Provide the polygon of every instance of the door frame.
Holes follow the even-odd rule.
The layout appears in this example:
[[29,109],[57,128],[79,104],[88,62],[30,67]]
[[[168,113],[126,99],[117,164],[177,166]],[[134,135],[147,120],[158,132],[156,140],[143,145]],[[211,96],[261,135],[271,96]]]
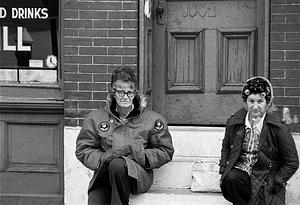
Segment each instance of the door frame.
[[[154,0],[139,0],[138,11],[139,17],[138,24],[138,67],[139,89],[142,93],[146,93],[149,97],[150,102],[151,106],[149,107],[164,115],[164,108],[153,103],[155,98],[160,98],[160,102],[164,103],[165,99],[162,98],[153,92],[153,74],[153,66],[156,66],[153,62],[154,57],[160,53],[155,50],[155,45],[152,46],[154,37],[154,30],[156,26],[157,17],[155,9],[156,7]],[[258,6],[258,19],[261,19],[263,21],[257,23],[261,29],[257,32],[262,32],[264,34],[258,33],[258,37],[257,42],[265,45],[263,50],[258,49],[258,56],[264,55],[264,59],[261,66],[264,68],[256,74],[269,78],[269,71],[270,33],[270,0],[264,0],[261,2],[262,6]],[[166,0],[159,1],[165,3]],[[165,91],[164,86],[161,90]]]

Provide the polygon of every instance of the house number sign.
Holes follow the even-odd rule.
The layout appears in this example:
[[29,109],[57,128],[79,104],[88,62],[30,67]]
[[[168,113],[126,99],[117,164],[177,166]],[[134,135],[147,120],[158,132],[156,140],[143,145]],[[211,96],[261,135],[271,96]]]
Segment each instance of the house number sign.
[[187,3],[189,4],[185,4],[181,5],[182,15],[184,17],[198,17],[196,16],[203,17],[216,17],[216,6],[214,5],[204,5],[192,3]]

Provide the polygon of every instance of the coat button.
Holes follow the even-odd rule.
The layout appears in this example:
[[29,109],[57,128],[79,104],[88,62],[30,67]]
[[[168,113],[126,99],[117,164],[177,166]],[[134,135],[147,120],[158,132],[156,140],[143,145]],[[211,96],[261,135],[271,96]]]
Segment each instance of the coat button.
[[269,163],[268,165],[271,170],[272,167],[272,163]]
[[233,148],[233,145],[231,145],[230,148]]

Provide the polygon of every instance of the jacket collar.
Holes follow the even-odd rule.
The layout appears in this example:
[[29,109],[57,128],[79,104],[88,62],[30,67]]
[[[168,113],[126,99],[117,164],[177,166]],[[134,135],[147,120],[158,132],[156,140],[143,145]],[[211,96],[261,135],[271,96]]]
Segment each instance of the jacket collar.
[[[133,100],[134,108],[127,116],[126,119],[129,119],[137,117],[141,115],[146,106],[146,99],[143,95],[137,94]],[[107,98],[107,102],[105,107],[105,111],[121,122],[120,116],[116,109],[117,104],[115,99],[113,96],[113,94],[109,94]]]
[[[244,125],[245,123],[245,119],[247,112],[244,107],[231,116],[231,120],[230,120],[228,125],[230,126],[235,125]],[[278,127],[280,127],[282,124],[278,118],[275,114],[269,114],[267,113],[265,117],[265,122],[266,124],[270,124],[274,125]]]

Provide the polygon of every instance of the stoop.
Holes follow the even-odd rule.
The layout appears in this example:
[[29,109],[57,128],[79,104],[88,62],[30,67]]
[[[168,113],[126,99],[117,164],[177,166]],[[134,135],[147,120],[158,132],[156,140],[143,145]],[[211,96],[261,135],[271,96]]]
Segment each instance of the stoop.
[[[169,128],[171,133],[175,150],[174,156],[172,161],[158,169],[154,170],[154,182],[150,190],[146,193],[130,197],[130,205],[161,205],[165,204],[172,205],[179,205],[183,204],[190,205],[198,204],[209,205],[223,205],[230,204],[224,199],[220,193],[219,184],[219,180],[220,176],[217,174],[222,140],[224,135],[225,128],[221,127],[180,127],[170,126]],[[75,143],[80,127],[65,127],[65,142],[64,146],[65,160],[65,205],[83,205],[87,204],[87,191],[88,183],[92,176],[93,172],[84,167],[75,157]],[[296,174],[290,181],[287,187],[287,192],[286,197],[287,205],[296,205],[300,204],[300,170]],[[206,183],[206,192],[191,192],[192,172],[192,168],[200,173],[200,178],[201,184]],[[298,154],[300,154],[300,134],[293,134],[298,150]],[[194,163],[198,161],[202,166],[193,167]]]
[[[154,170],[154,182],[151,189],[147,193],[130,197],[130,205],[146,205],[150,204],[161,205],[180,205],[184,204],[191,205],[201,204],[206,205],[229,205],[230,203],[226,201],[220,193],[219,187],[219,183],[218,166],[222,140],[224,135],[224,128],[216,127],[180,127],[170,126],[169,128],[171,133],[175,150],[173,160],[159,169]],[[195,169],[200,173],[201,180],[206,186],[206,192],[191,192],[192,174],[192,170]],[[204,166],[193,166],[195,162],[199,162]],[[207,167],[210,167],[208,171]],[[208,174],[209,172],[214,174]]]
[[130,199],[130,205],[201,205],[228,205],[232,204],[228,202],[224,199],[220,193],[194,193],[192,192],[188,189],[164,189],[160,188],[160,189],[151,188],[147,193],[139,195],[132,196]]

